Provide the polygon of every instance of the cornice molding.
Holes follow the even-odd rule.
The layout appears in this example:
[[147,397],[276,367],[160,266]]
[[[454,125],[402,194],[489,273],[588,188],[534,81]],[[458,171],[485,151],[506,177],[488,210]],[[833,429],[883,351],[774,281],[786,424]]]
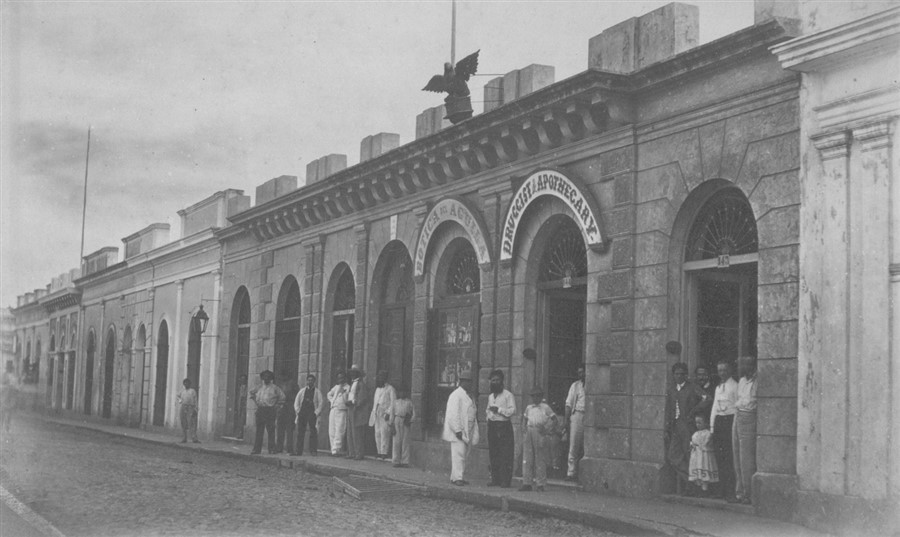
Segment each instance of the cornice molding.
[[849,131],[840,131],[840,132],[820,134],[812,137],[811,139],[814,145],[819,152],[822,160],[828,160],[848,156],[851,138]]
[[900,7],[893,7],[884,11],[836,27],[793,39],[787,42],[771,47],[771,51],[779,58],[784,68],[802,72],[826,71],[843,66],[861,56],[869,57],[882,54],[896,53],[897,47],[900,42]]
[[862,151],[865,152],[890,147],[894,122],[893,118],[876,122],[853,129],[853,139],[860,142]]

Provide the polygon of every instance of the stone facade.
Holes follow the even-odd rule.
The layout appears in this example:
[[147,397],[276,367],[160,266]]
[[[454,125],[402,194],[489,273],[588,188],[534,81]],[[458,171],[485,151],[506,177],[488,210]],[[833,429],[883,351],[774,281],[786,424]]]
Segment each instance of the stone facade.
[[[49,341],[65,318],[79,338],[70,352],[78,372],[72,411],[104,415],[133,426],[178,427],[173,400],[184,374],[191,375],[189,332],[198,305],[205,305],[211,321],[200,342],[201,433],[221,437],[253,430],[252,410],[242,423],[238,376],[247,374],[251,388],[263,369],[300,380],[312,372],[327,391],[335,372],[357,363],[372,377],[379,368],[410,389],[419,419],[413,424],[413,464],[434,471],[448,471],[447,445],[440,440],[441,404],[459,370],[473,369],[482,424],[491,369],[502,369],[521,409],[532,386],[542,386],[556,409],[578,363],[586,364],[585,440],[578,478],[587,490],[646,498],[672,491],[673,475],[665,461],[665,411],[673,364],[682,360],[692,367],[751,353],[759,357],[757,461],[753,498],[757,513],[828,529],[839,523],[881,531],[898,523],[887,515],[898,496],[897,401],[889,396],[899,379],[890,359],[900,331],[889,297],[900,303],[895,146],[897,9],[840,12],[836,6],[758,2],[757,24],[698,48],[697,9],[675,4],[613,27],[591,40],[590,69],[553,85],[547,68],[541,83],[453,127],[420,115],[416,141],[397,147],[393,135],[376,149],[375,136],[362,141],[360,163],[347,169],[339,154],[321,158],[299,190],[285,176],[265,184],[254,208],[238,190],[215,196],[179,213],[191,225],[192,235],[114,263],[107,248],[85,259],[89,272],[59,294],[24,300],[15,310],[19,342]],[[725,234],[709,256],[700,248],[722,213],[747,234]],[[473,474],[488,473],[485,430],[472,456]],[[730,304],[734,325],[710,323],[718,303]],[[710,352],[710,333],[730,335]],[[511,87],[504,81],[484,90],[504,93]],[[169,356],[164,379],[159,374],[162,355]],[[635,29],[654,28],[653,40]]]

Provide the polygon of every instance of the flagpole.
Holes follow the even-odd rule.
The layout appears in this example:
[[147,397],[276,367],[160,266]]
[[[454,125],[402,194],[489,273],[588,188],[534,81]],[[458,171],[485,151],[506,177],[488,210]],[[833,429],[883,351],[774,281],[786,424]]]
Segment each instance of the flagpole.
[[455,55],[456,33],[456,0],[452,0],[452,12],[451,35],[451,66],[455,66]]
[[83,270],[85,230],[87,194],[87,187],[89,163],[90,148],[91,126],[89,125],[87,140],[85,171],[83,198],[83,213],[81,235],[81,246],[79,267]]

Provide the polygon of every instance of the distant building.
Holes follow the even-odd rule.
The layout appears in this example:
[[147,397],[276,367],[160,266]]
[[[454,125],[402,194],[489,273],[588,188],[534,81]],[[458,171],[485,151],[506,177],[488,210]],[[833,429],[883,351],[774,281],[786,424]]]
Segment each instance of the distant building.
[[[417,139],[404,145],[390,132],[362,139],[359,164],[346,168],[346,155],[329,154],[309,163],[303,188],[292,175],[275,178],[257,187],[255,207],[241,191],[223,191],[181,212],[183,237],[169,243],[167,226],[157,224],[124,238],[124,259],[111,247],[85,257],[82,275],[21,297],[16,308],[16,342],[23,344],[48,407],[144,427],[176,427],[173,395],[185,375],[200,384],[200,429],[207,436],[232,437],[248,426],[240,379],[272,369],[280,383],[314,373],[326,390],[338,372],[358,363],[370,376],[387,369],[392,384],[409,386],[419,419],[413,424],[413,464],[446,472],[450,460],[439,434],[446,400],[461,370],[475,374],[480,417],[486,405],[489,370],[500,368],[523,409],[528,389],[540,385],[558,413],[580,363],[586,366],[585,442],[578,480],[590,491],[648,498],[673,491],[673,473],[665,462],[664,411],[674,362],[709,366],[747,354],[759,357],[757,464],[752,491],[755,512],[831,531],[896,532],[900,491],[900,420],[900,370],[893,359],[900,347],[900,203],[897,137],[900,9],[884,3],[777,2],[757,0],[755,25],[698,47],[698,8],[675,3],[608,28],[588,42],[588,70],[556,83],[552,66],[527,65],[485,86],[486,112],[451,127],[438,106],[417,117]],[[488,473],[485,442],[472,455],[476,473]]]

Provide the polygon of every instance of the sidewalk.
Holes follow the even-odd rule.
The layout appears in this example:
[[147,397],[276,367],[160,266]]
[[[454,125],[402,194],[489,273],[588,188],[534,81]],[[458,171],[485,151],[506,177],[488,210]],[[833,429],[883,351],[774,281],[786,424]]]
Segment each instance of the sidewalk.
[[510,510],[560,518],[624,535],[719,536],[776,536],[813,537],[823,535],[801,526],[731,511],[661,501],[618,497],[578,491],[568,487],[549,486],[545,493],[527,493],[509,489],[488,488],[486,479],[467,475],[472,484],[466,487],[451,486],[447,475],[439,475],[412,468],[393,468],[390,463],[372,460],[358,461],[332,457],[327,455],[294,457],[283,455],[249,455],[250,446],[221,440],[207,441],[201,444],[180,444],[177,433],[166,434],[73,419],[26,414],[31,419],[42,419],[48,422],[94,430],[107,434],[185,449],[235,457],[290,469],[294,468],[326,476],[368,475],[424,486],[429,495],[493,509]]

